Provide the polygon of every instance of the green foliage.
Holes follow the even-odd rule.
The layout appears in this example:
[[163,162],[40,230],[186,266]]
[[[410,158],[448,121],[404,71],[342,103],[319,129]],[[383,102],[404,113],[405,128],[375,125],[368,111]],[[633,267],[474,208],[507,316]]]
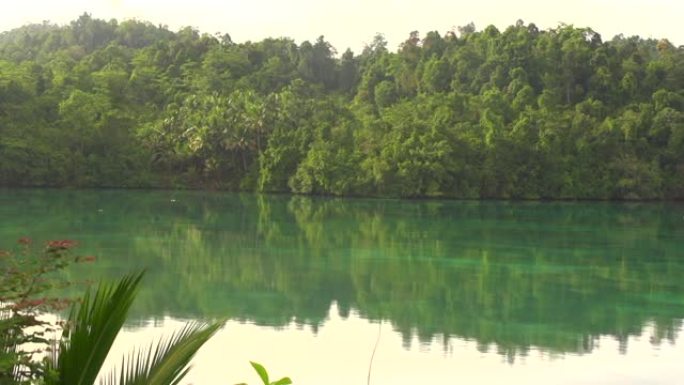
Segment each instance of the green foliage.
[[[24,237],[19,240],[20,248],[18,252],[0,251],[0,384],[28,384],[44,376],[49,372],[44,363],[35,359],[35,354],[44,351],[50,344],[47,335],[55,329],[56,325],[40,317],[43,313],[62,310],[70,301],[65,298],[55,297],[55,290],[71,284],[55,274],[73,263],[91,261],[94,257],[79,257],[70,252],[76,244],[73,240],[48,241],[44,249],[36,251],[36,247],[29,238]],[[30,344],[36,348],[27,349],[25,344]]]
[[134,276],[124,277],[116,286],[101,284],[93,295],[89,290],[82,300],[82,305],[76,310],[72,310],[69,321],[62,334],[57,353],[57,359],[51,363],[51,367],[57,374],[57,378],[49,378],[46,383],[83,385],[88,384],[94,384],[103,363],[120,329],[122,328],[135,295],[136,289],[142,277],[142,273]]
[[[94,292],[87,292],[78,308],[73,307],[68,321],[63,330],[58,349],[48,360],[47,375],[44,379],[46,385],[80,385],[90,385],[94,384],[116,337],[123,326],[143,274],[127,275],[115,284],[101,283]],[[169,337],[131,355],[122,361],[120,374],[114,371],[102,382],[105,384],[126,384],[165,385],[178,384],[187,373],[190,360],[199,349],[220,327],[221,323],[209,325],[191,324]]]
[[[268,372],[261,364],[254,362],[250,361],[250,363],[262,381],[263,385],[289,385],[293,383],[289,377],[284,377],[276,381],[270,381]],[[246,385],[245,383],[237,384],[238,385]]]
[[128,362],[122,361],[122,368],[126,367],[124,375],[122,370],[120,379],[116,380],[116,371],[112,371],[110,375],[102,382],[103,385],[126,384],[155,385],[178,384],[190,369],[189,364],[191,359],[203,344],[217,331],[221,324],[217,323],[206,327],[200,324],[189,324],[179,331],[151,346],[147,349],[141,349],[137,352],[130,355]]
[[[20,249],[18,254],[0,250],[0,383],[5,384],[90,385],[95,384],[115,339],[125,322],[144,273],[125,276],[114,284],[102,283],[93,291],[88,290],[78,305],[73,304],[67,322],[59,322],[62,332],[56,347],[48,335],[56,330],[57,325],[41,320],[40,316],[46,312],[63,310],[70,301],[66,299],[47,297],[51,290],[64,287],[70,283],[53,275],[75,262],[89,262],[95,258],[75,256],[70,251],[77,243],[70,240],[49,241],[42,252],[35,253],[31,239],[23,237],[19,241]],[[189,363],[195,354],[221,327],[222,321],[208,325],[193,323],[144,349],[140,349],[123,358],[120,370],[114,369],[100,380],[101,384],[173,385],[179,383],[189,370]],[[284,385],[292,383],[287,377],[269,384],[266,370],[257,363],[251,364],[268,385]],[[47,353],[47,358],[36,360],[35,353]],[[38,347],[26,349],[26,343]]]
[[616,37],[606,42],[594,30],[564,25],[546,31],[520,21],[502,31],[490,26],[479,32],[472,24],[445,35],[413,31],[394,53],[380,34],[358,56],[348,50],[341,55],[322,37],[299,44],[285,38],[235,44],[228,35],[213,36],[188,28],[175,32],[140,21],[102,21],[85,14],[69,25],[33,24],[0,35],[0,186],[92,186],[212,188],[312,194],[399,196],[439,196],[463,198],[661,199],[684,198],[682,109],[684,105],[684,49],[664,40]]

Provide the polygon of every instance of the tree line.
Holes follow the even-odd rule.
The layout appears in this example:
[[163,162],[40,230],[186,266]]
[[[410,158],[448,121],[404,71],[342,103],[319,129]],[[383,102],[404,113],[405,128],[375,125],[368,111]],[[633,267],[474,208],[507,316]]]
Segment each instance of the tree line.
[[471,24],[446,33],[413,33],[393,52],[380,34],[357,55],[348,49],[340,55],[323,37],[298,44],[287,38],[270,38],[257,42],[234,43],[228,35],[208,35],[187,27],[176,32],[141,21],[104,21],[85,14],[66,26],[42,23],[0,33],[0,186],[139,187],[198,188],[309,194],[420,197],[540,199],[684,199],[684,47],[676,47],[668,41],[617,36],[606,42],[593,29],[562,25],[546,31],[520,21],[502,31],[491,25],[479,31]]

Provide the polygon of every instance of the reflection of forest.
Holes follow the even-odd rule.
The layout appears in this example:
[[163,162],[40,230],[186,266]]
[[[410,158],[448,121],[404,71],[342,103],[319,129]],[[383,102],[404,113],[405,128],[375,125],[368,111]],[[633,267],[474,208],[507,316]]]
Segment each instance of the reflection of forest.
[[315,327],[322,325],[334,300],[343,315],[355,308],[364,318],[390,320],[408,341],[415,332],[423,342],[441,334],[475,340],[484,350],[493,343],[499,351],[513,357],[533,347],[556,352],[589,352],[600,335],[611,335],[626,343],[628,336],[640,333],[647,321],[656,324],[655,344],[664,338],[673,341],[684,317],[684,235],[683,206],[670,204],[544,203],[355,200],[200,193],[148,192],[28,192],[12,195],[13,206],[9,208],[9,193],[0,193],[0,211],[24,210],[16,225],[0,227],[3,242],[25,229],[37,229],[41,234],[77,238],[101,258],[98,265],[110,276],[145,265],[151,270],[135,310],[140,318],[154,318],[169,314],[179,317],[229,317],[278,326],[293,321]]

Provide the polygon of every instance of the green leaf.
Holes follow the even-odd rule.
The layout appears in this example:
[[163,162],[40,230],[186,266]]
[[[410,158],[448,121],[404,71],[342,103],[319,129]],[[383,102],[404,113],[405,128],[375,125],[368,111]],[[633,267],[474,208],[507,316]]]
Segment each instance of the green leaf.
[[[53,358],[48,365],[48,370],[52,369],[59,374],[58,378],[46,379],[46,385],[93,385],[113,342],[123,325],[143,273],[127,276],[115,285],[101,284],[92,296],[88,291],[79,309],[72,309],[70,317],[70,326],[64,330],[57,358]],[[123,359],[119,375],[114,371],[100,381],[101,385],[177,385],[189,370],[188,364],[198,349],[221,327],[222,321],[207,326],[202,324],[189,324],[179,331],[147,348],[133,352]]]
[[69,319],[69,327],[65,328],[59,346],[58,356],[49,362],[48,369],[54,368],[59,375],[59,379],[48,381],[48,385],[54,381],[58,384],[81,385],[90,385],[94,384],[104,361],[116,337],[123,326],[143,275],[139,274],[126,276],[116,284],[107,284],[101,283],[93,295],[89,290],[85,296],[80,307],[72,309]]
[[261,379],[264,385],[270,385],[268,374],[266,370],[261,364],[251,361],[250,362],[250,363],[256,372],[257,372]]
[[275,382],[274,382],[270,385],[289,385],[293,383],[289,377],[284,377],[279,380]]
[[[221,326],[223,322],[218,322],[207,326],[200,324],[189,324],[169,337],[151,345],[146,349],[140,349],[128,356],[128,360],[122,360],[121,369],[118,384],[123,385],[171,385],[179,383],[189,370],[188,366],[192,358],[201,347]],[[113,370],[107,379],[100,383],[106,385],[115,385],[116,370]]]

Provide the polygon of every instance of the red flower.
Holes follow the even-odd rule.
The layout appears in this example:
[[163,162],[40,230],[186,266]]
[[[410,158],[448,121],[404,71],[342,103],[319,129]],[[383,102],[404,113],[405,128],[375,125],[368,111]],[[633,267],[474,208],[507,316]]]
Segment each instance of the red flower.
[[94,256],[85,256],[83,259],[84,262],[92,262],[96,260],[96,257]]
[[33,241],[29,238],[27,237],[23,237],[18,240],[18,242],[19,244],[24,245],[30,245],[32,242]]
[[71,240],[52,240],[54,241],[49,241],[47,244],[48,249],[55,250],[64,250],[72,248],[76,246],[78,242]]

